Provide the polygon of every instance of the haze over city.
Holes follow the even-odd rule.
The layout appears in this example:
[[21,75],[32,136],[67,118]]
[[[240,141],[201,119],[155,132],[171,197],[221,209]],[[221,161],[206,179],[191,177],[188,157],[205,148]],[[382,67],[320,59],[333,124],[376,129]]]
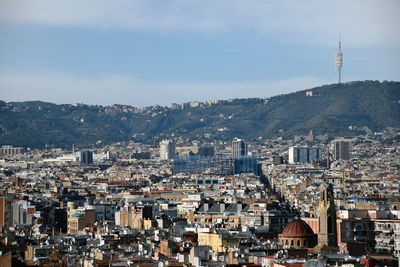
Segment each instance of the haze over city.
[[396,1],[175,1],[64,1],[23,1],[7,0],[0,3],[0,92],[4,101],[17,101],[38,100],[56,103],[80,103],[110,105],[115,103],[142,106],[234,98],[267,97],[336,82],[335,60],[340,29],[344,56],[343,81],[364,80],[400,80],[400,37],[398,33],[400,3]]

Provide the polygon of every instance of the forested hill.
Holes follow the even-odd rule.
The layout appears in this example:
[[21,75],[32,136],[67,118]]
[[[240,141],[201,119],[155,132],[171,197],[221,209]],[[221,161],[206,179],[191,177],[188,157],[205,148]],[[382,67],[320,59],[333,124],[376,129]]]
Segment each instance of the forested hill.
[[[118,141],[135,140],[151,142],[165,138],[178,137],[201,140],[230,139],[236,136],[241,138],[274,137],[278,136],[291,137],[296,134],[306,134],[311,130],[316,134],[327,134],[335,136],[348,136],[357,133],[348,126],[362,127],[366,126],[374,131],[380,131],[387,127],[400,127],[400,82],[365,81],[328,85],[266,99],[258,98],[225,100],[202,103],[193,102],[169,107],[154,106],[143,108],[137,108],[125,105],[97,106],[80,104],[72,105],[59,105],[37,101],[33,102],[0,102],[0,144],[10,144],[16,146],[42,147],[46,145],[61,147],[73,144],[90,146],[96,143],[109,143]],[[312,96],[307,96],[307,92],[312,92]]]

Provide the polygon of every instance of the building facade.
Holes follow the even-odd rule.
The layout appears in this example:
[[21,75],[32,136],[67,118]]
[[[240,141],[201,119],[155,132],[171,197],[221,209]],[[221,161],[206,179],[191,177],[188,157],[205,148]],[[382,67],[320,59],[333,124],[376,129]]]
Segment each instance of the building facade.
[[173,158],[175,154],[175,143],[169,140],[164,140],[160,142],[160,159],[163,160],[168,160]]
[[245,141],[241,139],[235,138],[232,142],[232,158],[234,159],[242,157],[247,155],[247,148],[246,143]]
[[251,156],[242,156],[244,157],[236,158],[234,160],[234,172],[235,174],[248,173],[252,173],[258,175],[259,173],[259,169],[258,162],[256,158]]
[[301,163],[310,163],[313,161],[321,160],[322,159],[321,150],[319,147],[300,147],[294,146],[296,147],[290,147],[289,150],[289,162],[290,164]]
[[93,152],[88,150],[85,150],[81,152],[81,156],[80,160],[81,164],[93,164]]
[[342,140],[337,140],[339,141],[334,141],[334,156],[335,160],[349,160],[350,158],[349,151],[350,153],[350,143],[346,141]]
[[0,149],[0,157],[12,156],[19,155],[23,154],[24,153],[24,149],[21,147],[14,147],[10,145],[3,145]]
[[337,241],[337,232],[336,213],[336,209],[334,201],[334,197],[333,188],[332,184],[327,185],[322,183],[320,190],[320,195],[318,209],[318,244],[316,248],[317,251],[322,251],[326,250],[329,251],[338,250]]

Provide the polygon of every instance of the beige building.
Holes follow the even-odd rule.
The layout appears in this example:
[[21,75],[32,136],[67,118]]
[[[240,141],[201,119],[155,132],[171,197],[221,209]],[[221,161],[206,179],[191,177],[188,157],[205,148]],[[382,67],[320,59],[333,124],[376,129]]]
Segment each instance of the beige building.
[[116,225],[120,225],[122,227],[129,227],[133,229],[140,229],[138,230],[149,229],[155,226],[152,214],[152,206],[128,206],[123,208],[119,211],[115,213],[115,219]]
[[233,250],[239,246],[239,238],[235,237],[235,236],[224,233],[220,233],[215,232],[211,233],[198,233],[198,245],[201,246],[207,246],[209,247],[211,251],[218,253],[222,253]]
[[81,213],[76,213],[71,215],[68,219],[68,233],[71,234],[78,234],[79,231],[84,229],[84,228],[95,224],[95,210],[93,209],[88,209]]

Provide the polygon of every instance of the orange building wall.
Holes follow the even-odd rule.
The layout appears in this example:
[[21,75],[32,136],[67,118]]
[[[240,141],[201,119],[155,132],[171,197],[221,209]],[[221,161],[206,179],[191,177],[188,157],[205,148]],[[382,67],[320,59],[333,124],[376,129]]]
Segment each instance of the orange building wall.
[[10,252],[0,256],[0,266],[3,267],[12,267],[12,255]]
[[318,218],[300,218],[304,221],[310,226],[314,233],[314,234],[318,234]]

